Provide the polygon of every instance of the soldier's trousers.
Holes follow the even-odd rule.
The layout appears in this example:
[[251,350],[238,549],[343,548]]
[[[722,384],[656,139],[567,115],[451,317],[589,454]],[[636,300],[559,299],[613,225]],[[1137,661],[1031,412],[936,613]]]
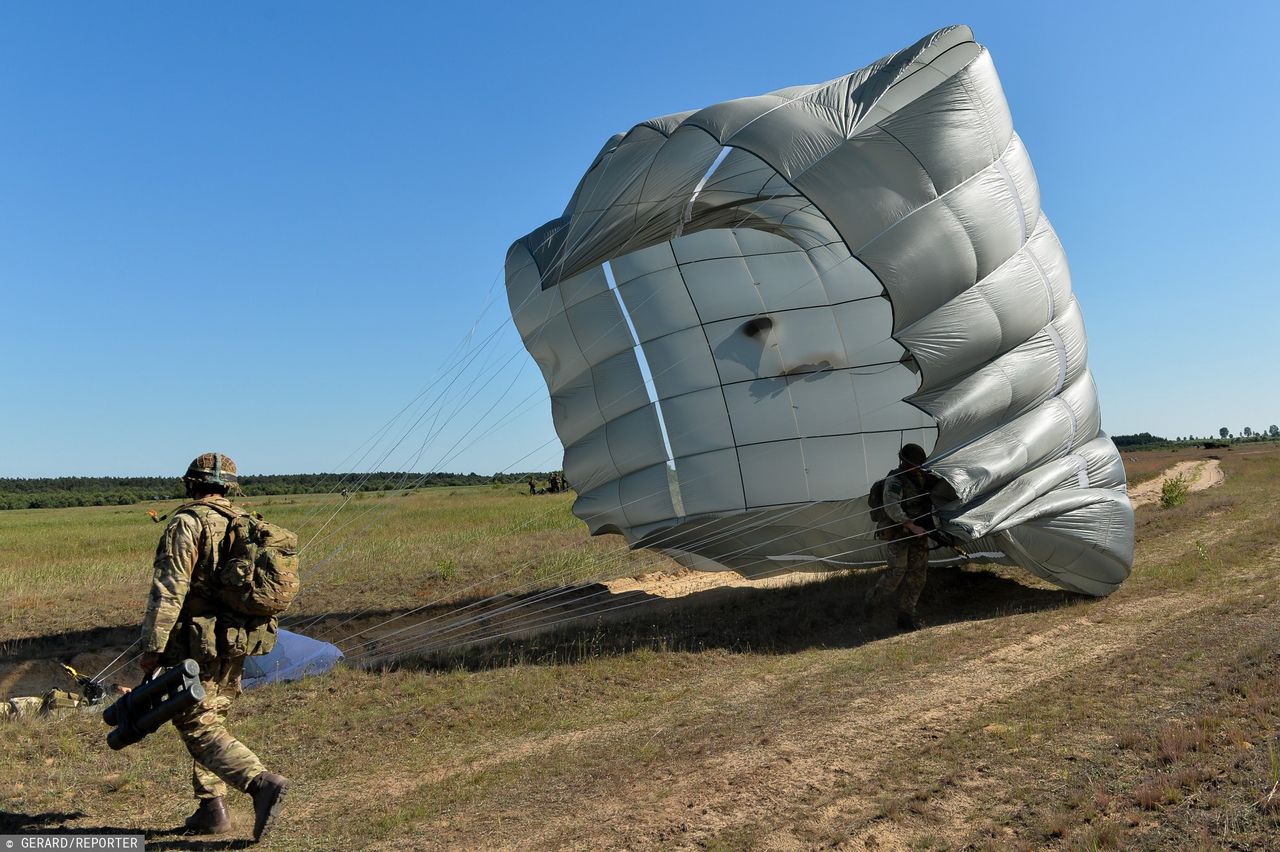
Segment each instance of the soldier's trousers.
[[888,567],[868,595],[868,604],[875,606],[897,594],[898,612],[914,615],[916,606],[926,582],[929,551],[928,539],[920,537],[892,539],[887,543]]
[[254,753],[230,734],[225,727],[226,717],[234,698],[239,695],[244,657],[215,660],[201,666],[201,680],[205,690],[204,700],[176,716],[172,722],[194,760],[192,781],[196,799],[225,796],[228,784],[244,792],[252,780],[265,769]]

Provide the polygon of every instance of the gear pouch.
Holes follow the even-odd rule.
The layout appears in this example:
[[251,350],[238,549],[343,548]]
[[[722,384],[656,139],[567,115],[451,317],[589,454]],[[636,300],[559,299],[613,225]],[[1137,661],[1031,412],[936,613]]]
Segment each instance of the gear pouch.
[[211,660],[219,655],[217,632],[217,619],[213,616],[191,616],[189,620],[189,629],[188,650],[192,658],[201,663]]
[[229,613],[222,613],[217,620],[217,639],[218,655],[225,658],[242,657],[246,655],[248,650],[248,633],[240,619]]

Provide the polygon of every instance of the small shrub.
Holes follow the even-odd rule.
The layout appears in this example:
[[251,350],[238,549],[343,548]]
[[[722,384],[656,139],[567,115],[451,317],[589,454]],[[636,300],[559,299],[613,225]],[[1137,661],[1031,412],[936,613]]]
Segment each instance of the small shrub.
[[1166,509],[1182,505],[1186,500],[1190,490],[1188,481],[1185,476],[1181,475],[1167,478],[1162,485],[1160,503]]

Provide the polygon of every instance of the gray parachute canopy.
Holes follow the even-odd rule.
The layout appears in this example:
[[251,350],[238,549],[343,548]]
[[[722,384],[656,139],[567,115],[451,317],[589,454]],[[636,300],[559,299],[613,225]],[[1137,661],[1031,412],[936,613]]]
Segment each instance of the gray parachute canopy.
[[[1095,386],[1087,368],[1084,326],[1061,245],[1041,209],[1037,182],[988,53],[964,26],[956,25],[842,78],[645,121],[606,142],[560,217],[514,243],[507,256],[507,290],[516,327],[547,381],[567,479],[580,493],[573,510],[596,533],[621,533],[632,546],[655,548],[694,568],[732,568],[749,576],[883,562],[866,505],[870,485],[893,467],[901,444],[917,442],[929,451],[928,467],[944,480],[940,515],[971,557],[1018,564],[1065,588],[1101,595],[1115,589],[1132,567],[1133,516],[1119,453],[1102,431]],[[952,550],[934,550],[934,562],[964,558]]]

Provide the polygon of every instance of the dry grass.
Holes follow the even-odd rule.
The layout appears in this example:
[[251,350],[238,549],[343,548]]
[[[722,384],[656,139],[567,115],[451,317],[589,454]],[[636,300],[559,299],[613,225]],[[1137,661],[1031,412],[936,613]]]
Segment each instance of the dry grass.
[[[611,625],[595,624],[386,672],[343,669],[327,677],[266,688],[244,696],[231,727],[298,784],[277,836],[277,848],[810,848],[838,845],[895,848],[1087,849],[1264,848],[1280,832],[1280,816],[1268,796],[1280,779],[1274,744],[1280,721],[1279,519],[1273,511],[1280,452],[1222,453],[1227,483],[1174,509],[1139,513],[1138,568],[1118,594],[1099,602],[1020,584],[1009,573],[948,570],[933,573],[923,604],[930,630],[899,637],[863,626],[853,607],[868,578],[853,576],[777,591],[743,590],[681,602],[667,611]],[[150,831],[149,848],[181,848],[190,841],[166,833],[190,807],[183,792],[190,763],[166,731],[120,753],[106,751],[96,718],[15,724],[0,740],[0,829],[109,827]],[[546,572],[547,541],[584,542],[565,505],[482,490],[397,497],[330,591],[316,587],[311,611],[336,603],[352,611],[383,594],[397,608],[530,557]],[[8,636],[56,636],[83,623],[77,575],[103,587],[100,595],[135,604],[156,528],[111,509],[49,511],[49,521],[0,517],[0,531],[28,561],[2,556],[2,582],[21,588],[30,605],[6,610]],[[38,539],[97,535],[101,525],[142,577],[97,566],[74,548],[54,548],[45,562]],[[291,498],[268,507],[286,526],[306,512],[308,501]],[[118,625],[137,617],[133,608],[105,616]],[[370,594],[343,585],[342,578],[372,586]],[[246,807],[233,801],[243,829]]]
[[[294,621],[332,612],[339,618],[363,610],[380,613],[405,609],[458,592],[479,596],[529,583],[548,585],[609,573],[619,576],[670,566],[669,560],[646,552],[626,553],[616,537],[591,538],[569,510],[572,495],[530,497],[517,486],[421,489],[417,491],[359,494],[339,511],[337,498],[321,495],[244,499],[241,503],[294,530],[307,545],[303,559],[304,591],[290,617]],[[123,507],[0,511],[0,642],[94,627],[133,626],[151,576],[150,560],[160,529],[145,513],[152,508],[163,514],[180,504],[176,501]]]

